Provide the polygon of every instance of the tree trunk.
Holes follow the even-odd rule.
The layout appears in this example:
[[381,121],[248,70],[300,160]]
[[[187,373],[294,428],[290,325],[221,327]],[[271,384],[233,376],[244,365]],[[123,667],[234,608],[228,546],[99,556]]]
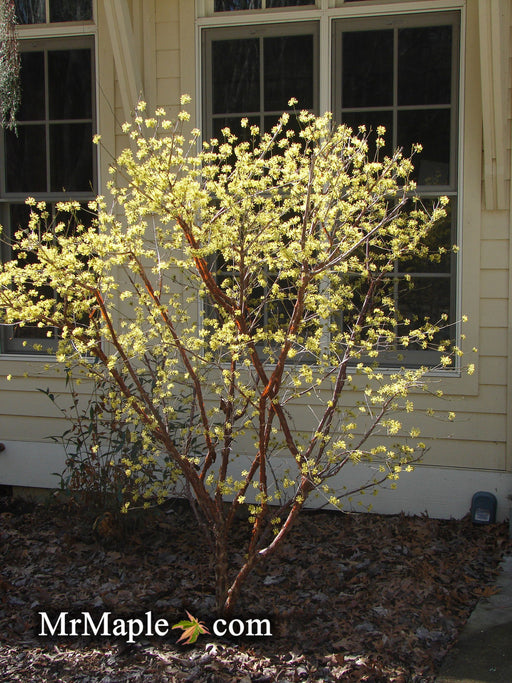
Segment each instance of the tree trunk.
[[215,583],[216,605],[216,611],[219,616],[225,615],[225,609],[228,587],[228,569],[229,565],[228,558],[227,540],[224,528],[215,535]]

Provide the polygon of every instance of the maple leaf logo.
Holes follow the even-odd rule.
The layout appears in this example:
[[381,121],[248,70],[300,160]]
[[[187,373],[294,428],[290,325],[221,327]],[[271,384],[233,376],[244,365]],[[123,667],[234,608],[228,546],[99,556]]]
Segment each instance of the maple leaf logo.
[[194,617],[187,611],[188,620],[183,620],[172,626],[172,630],[178,628],[184,630],[177,642],[183,641],[186,644],[193,644],[201,634],[208,634],[210,633],[208,629],[204,624]]

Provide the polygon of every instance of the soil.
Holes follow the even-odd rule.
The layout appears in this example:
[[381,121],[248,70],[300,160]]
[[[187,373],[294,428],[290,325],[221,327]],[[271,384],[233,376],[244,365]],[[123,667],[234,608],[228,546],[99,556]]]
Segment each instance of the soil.
[[[245,625],[249,616],[270,619],[272,637],[215,637],[212,633],[214,615],[214,588],[211,558],[202,534],[187,504],[173,500],[156,512],[121,522],[115,514],[96,514],[70,504],[36,505],[6,497],[0,499],[0,661],[1,681],[107,683],[179,681],[259,683],[305,681],[433,682],[444,658],[480,597],[492,594],[500,559],[510,548],[507,524],[473,525],[470,520],[441,520],[419,517],[304,511],[283,549],[265,567],[254,572],[243,591],[236,616]],[[191,615],[209,629],[192,646],[176,642],[183,630],[172,630],[164,637],[139,637],[127,644],[127,637],[39,636],[42,611],[54,620],[62,610],[74,617],[88,611],[98,620],[105,611],[122,621],[144,616],[149,610],[154,620],[164,617],[171,626]],[[233,537],[232,566],[240,562],[249,524],[240,518]]]

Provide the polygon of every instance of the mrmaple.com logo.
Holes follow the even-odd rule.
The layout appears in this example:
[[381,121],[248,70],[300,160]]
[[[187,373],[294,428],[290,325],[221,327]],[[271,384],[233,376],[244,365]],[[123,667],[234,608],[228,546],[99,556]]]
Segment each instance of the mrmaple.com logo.
[[52,616],[48,612],[40,611],[39,629],[37,635],[41,637],[106,637],[121,638],[132,644],[139,638],[167,637],[172,629],[178,629],[183,632],[177,640],[187,644],[195,643],[200,635],[211,634],[220,637],[236,638],[245,637],[272,637],[270,619],[249,618],[244,620],[236,618],[228,620],[219,618],[213,622],[211,631],[200,621],[187,611],[187,618],[171,625],[168,619],[161,617],[156,618],[150,610],[140,617],[129,617],[117,616],[107,611],[97,615],[84,611],[75,616],[65,610]]

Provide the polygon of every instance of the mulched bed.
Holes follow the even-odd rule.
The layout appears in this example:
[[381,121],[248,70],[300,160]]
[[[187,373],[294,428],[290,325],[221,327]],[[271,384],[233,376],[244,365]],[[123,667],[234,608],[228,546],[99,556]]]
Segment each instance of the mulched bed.
[[[0,497],[0,670],[5,681],[95,683],[182,681],[252,683],[306,681],[431,682],[480,596],[491,595],[500,559],[510,548],[507,524],[475,527],[469,520],[435,520],[424,517],[305,512],[279,556],[273,557],[265,571],[253,575],[243,594],[238,615],[244,619],[249,614],[271,618],[273,638],[230,640],[203,634],[193,647],[175,643],[181,631],[172,630],[167,638],[137,641],[132,645],[109,638],[38,638],[39,611],[106,612],[131,617],[151,610],[155,617],[164,617],[172,624],[185,618],[185,609],[211,626],[214,602],[211,563],[194,517],[183,503],[172,502],[157,515],[147,516],[119,534],[98,536],[92,529],[92,517],[67,505],[35,505]],[[240,519],[233,548],[241,552],[246,523]]]

